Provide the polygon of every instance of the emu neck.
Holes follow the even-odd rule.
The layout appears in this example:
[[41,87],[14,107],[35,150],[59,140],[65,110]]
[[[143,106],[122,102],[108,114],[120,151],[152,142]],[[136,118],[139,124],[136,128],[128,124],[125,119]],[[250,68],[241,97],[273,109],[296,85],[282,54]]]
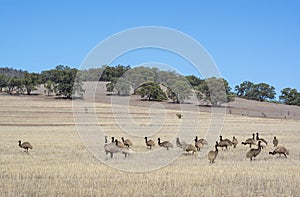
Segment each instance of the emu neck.
[[260,151],[261,149],[261,145],[259,143],[257,150]]

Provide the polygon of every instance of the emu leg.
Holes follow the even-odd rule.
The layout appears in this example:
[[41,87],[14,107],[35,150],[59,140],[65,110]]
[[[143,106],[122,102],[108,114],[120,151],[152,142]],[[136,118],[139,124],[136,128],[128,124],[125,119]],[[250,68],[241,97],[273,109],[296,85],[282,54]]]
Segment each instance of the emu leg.
[[286,154],[284,153],[283,153],[286,158],[287,158]]

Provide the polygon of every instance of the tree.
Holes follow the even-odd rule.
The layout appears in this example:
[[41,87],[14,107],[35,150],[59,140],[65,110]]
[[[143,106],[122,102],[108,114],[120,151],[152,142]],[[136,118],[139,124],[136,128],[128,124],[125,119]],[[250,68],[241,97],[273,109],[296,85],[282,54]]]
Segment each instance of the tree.
[[245,98],[247,93],[253,90],[253,88],[254,84],[252,82],[248,81],[245,81],[239,85],[235,86],[235,90],[238,97],[240,97]]
[[22,87],[22,82],[21,78],[16,77],[13,77],[9,78],[7,85],[7,90],[9,94],[12,94],[13,91],[19,92],[19,91],[23,92]]
[[203,80],[202,80],[199,78],[193,75],[190,75],[185,77],[189,83],[190,83],[192,87],[196,87],[200,85],[201,84]]
[[0,68],[0,74],[2,74],[10,78],[11,77],[15,77],[22,78],[24,74],[24,71],[11,68],[5,67],[4,68]]
[[48,91],[47,95],[50,96],[50,92],[51,93],[55,92],[56,88],[54,83],[50,80],[47,80],[44,84],[44,86],[47,90]]
[[82,80],[83,81],[99,81],[100,77],[103,72],[104,68],[103,67],[101,68],[92,68],[85,70],[78,70],[77,75],[78,78],[79,76]]
[[8,77],[6,75],[2,74],[0,74],[0,92],[2,92],[3,88],[6,88],[8,84]]
[[156,74],[155,81],[156,82],[161,83],[159,84],[164,84],[169,80],[171,76],[170,72],[163,71],[159,70],[158,70],[154,73]]
[[269,85],[265,83],[254,84],[254,83],[247,81],[244,82],[238,86],[235,87],[235,90],[238,97],[254,100],[261,101],[271,100],[274,99],[276,94],[275,89],[274,87]]
[[295,89],[287,88],[283,88],[285,89],[281,90],[281,95],[279,97],[280,101],[288,105],[296,105],[300,106],[300,93]]
[[276,94],[275,89],[274,87],[269,85],[265,83],[261,83],[254,85],[254,91],[253,89],[254,95],[254,99],[260,101],[270,100],[274,99]]
[[203,100],[207,102],[210,102],[212,106],[220,106],[221,104],[229,102],[233,100],[233,97],[231,92],[230,91],[231,89],[228,83],[225,79],[221,78],[212,77],[205,80],[200,83],[196,89],[197,90],[196,94],[199,100]]
[[58,81],[57,89],[61,95],[62,95],[69,99],[73,96],[71,95],[74,94],[73,88],[75,88],[75,82],[74,84],[77,70],[76,69],[72,69],[68,67],[64,67],[62,68],[57,68],[57,70],[59,70],[61,74],[60,78],[59,76],[57,83]]
[[[75,81],[74,79],[72,90],[72,95],[74,96],[78,96],[82,98],[85,91],[82,86],[83,86],[83,83],[81,78],[80,77],[75,77]],[[73,68],[73,74],[76,76],[76,74],[78,70],[76,69],[74,70]]]
[[116,91],[117,95],[122,96],[129,96],[130,94],[131,86],[129,82],[125,79],[123,78],[119,78],[115,83],[113,86],[113,90]]
[[118,78],[122,77],[124,73],[126,73],[129,69],[130,71],[130,66],[126,66],[120,65],[114,67],[108,66],[107,65],[103,67],[103,70],[102,75],[101,75],[99,80],[102,81],[112,81],[112,79],[117,78]]
[[80,78],[76,77],[77,75],[77,69],[68,67],[68,66],[59,65],[54,69],[42,72],[42,79],[43,83],[47,83],[45,82],[50,81],[53,83],[53,87],[55,87],[55,90],[57,95],[61,95],[67,98],[67,99],[71,99],[73,94],[74,95],[83,96],[84,89],[82,88],[82,84],[83,84]]
[[130,94],[131,86],[130,82],[125,79],[122,77],[118,79],[112,79],[112,81],[110,83],[106,84],[106,91],[109,92],[111,93],[109,94],[115,94],[119,96],[129,96]]
[[161,88],[159,84],[155,82],[146,82],[138,87],[135,91],[135,93],[141,95],[142,98],[145,98],[149,100],[150,101],[162,101],[167,99],[167,97],[165,93]]
[[183,103],[185,99],[189,99],[192,93],[191,87],[184,77],[179,77],[179,76],[177,77],[172,77],[167,83],[167,96],[171,99],[176,103]]
[[106,91],[109,92],[113,92],[114,90],[114,82],[109,82],[111,83],[107,83],[106,86]]
[[137,88],[142,84],[149,81],[156,81],[156,75],[157,69],[155,68],[150,68],[142,66],[138,66],[140,67],[136,67],[130,70],[123,75],[124,79],[125,79],[130,82],[130,83],[134,90],[135,89]]
[[59,82],[59,78],[60,78],[62,73],[61,70],[58,70],[57,67],[54,69],[43,71],[41,73],[41,79],[42,83],[46,83],[48,81],[52,81],[52,82],[57,84]]
[[24,75],[23,81],[23,85],[24,85],[28,95],[30,95],[32,90],[35,90],[37,85],[40,83],[40,75],[36,73],[31,73],[25,72]]

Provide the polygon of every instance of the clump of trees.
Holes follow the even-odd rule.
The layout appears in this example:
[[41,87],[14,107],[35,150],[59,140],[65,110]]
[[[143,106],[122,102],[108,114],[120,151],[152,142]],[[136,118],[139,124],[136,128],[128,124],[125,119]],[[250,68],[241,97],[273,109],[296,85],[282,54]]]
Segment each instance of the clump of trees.
[[221,78],[212,77],[205,80],[202,80],[198,86],[196,86],[197,94],[198,99],[203,100],[210,103],[213,106],[219,106],[224,103],[229,103],[227,102],[233,101],[234,97],[228,82],[225,79]]
[[281,95],[279,97],[280,101],[288,105],[296,105],[300,106],[300,92],[299,92],[295,89],[289,88],[285,88],[281,91]]
[[11,68],[5,67],[4,68],[0,68],[0,76],[1,74],[9,77],[15,77],[13,76],[18,77],[23,77],[24,73],[24,71]]
[[98,68],[93,68],[81,70],[78,70],[78,75],[82,81],[114,81],[119,78],[125,73],[129,70],[130,70],[130,66],[125,66],[121,65],[113,66],[103,65],[102,67]]
[[34,89],[36,91],[36,87],[41,84],[44,84],[46,89],[50,90],[48,91],[69,99],[75,94],[82,97],[84,91],[82,87],[82,82],[79,78],[75,78],[78,70],[67,66],[59,65],[55,69],[44,71],[40,74],[36,73],[30,73],[26,71],[19,71],[17,72],[13,69],[1,69],[8,72],[4,74],[0,74],[0,92],[4,91],[10,94],[16,93],[17,94],[24,94],[26,91],[26,94],[30,95]]
[[247,99],[261,101],[261,102],[275,99],[276,94],[275,89],[276,88],[265,83],[261,83],[255,84],[249,81],[245,81],[239,85],[235,86],[236,95],[239,97]]
[[[111,92],[117,95],[130,95],[131,89],[136,94],[141,96],[144,101],[147,97],[147,100],[153,101],[160,101],[167,100],[168,97],[174,102],[179,103],[183,103],[185,99],[188,99],[192,92],[191,87],[185,77],[178,74],[172,71],[163,71],[156,68],[152,68],[146,67],[140,66],[142,67],[136,67],[128,70],[119,78],[115,78],[106,86],[108,92]],[[162,90],[160,85],[166,87],[165,91]]]
[[79,78],[81,77],[76,77],[78,71],[77,69],[68,67],[69,66],[58,65],[53,69],[45,71],[42,71],[41,76],[41,81],[50,92],[55,92],[55,94],[64,97],[68,99],[72,99],[72,95],[76,95],[82,98],[84,91],[83,87],[82,89],[83,82],[82,84],[82,79]]
[[162,89],[160,86],[160,84],[156,82],[146,82],[142,84],[135,90],[135,94],[141,95],[142,99],[144,99],[150,101],[160,101],[167,100],[167,98],[166,94]]
[[189,99],[192,94],[192,88],[191,86],[186,79],[182,76],[176,76],[178,77],[174,77],[167,81],[167,95],[173,102],[178,103],[184,103],[185,98],[186,99]]
[[[183,76],[173,71],[164,71],[157,68],[150,68],[141,66],[127,70],[120,78],[114,78],[107,86],[107,91],[119,95],[130,95],[130,90],[134,90],[134,93],[140,95],[142,99],[146,99],[150,101],[160,101],[169,99],[176,103],[184,103],[185,100],[189,99],[192,94],[195,93],[199,100],[203,100],[208,103],[214,106],[218,106],[233,100],[233,95],[230,91],[231,89],[228,83],[225,79],[211,78],[203,80],[193,75]],[[161,86],[165,87],[165,90],[161,90]]]
[[17,70],[9,68],[1,68],[0,71],[0,92],[6,91],[7,93],[12,94],[14,91],[18,94],[24,94],[25,92],[29,95],[30,95],[32,91],[36,89],[36,86],[40,83],[40,79],[39,74],[35,73],[29,73],[26,71]]
[[28,95],[30,95],[33,90],[36,90],[36,86],[40,84],[41,82],[40,75],[37,73],[28,73],[27,70],[24,74],[24,77],[22,81],[21,82],[22,86],[23,84],[25,88]]

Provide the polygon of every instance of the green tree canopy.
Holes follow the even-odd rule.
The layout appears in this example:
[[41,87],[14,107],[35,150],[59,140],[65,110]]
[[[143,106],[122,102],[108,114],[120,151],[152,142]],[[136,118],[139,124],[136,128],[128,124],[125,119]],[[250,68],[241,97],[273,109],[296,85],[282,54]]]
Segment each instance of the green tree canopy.
[[193,75],[190,75],[185,77],[189,83],[190,83],[192,87],[196,87],[200,85],[200,84],[204,81],[199,78]]
[[27,94],[30,95],[31,93],[31,91],[36,89],[36,86],[40,84],[40,75],[36,73],[31,73],[25,72],[24,75],[23,82],[23,86],[24,84]]
[[54,69],[41,72],[42,80],[45,83],[50,81],[53,83],[53,87],[55,87],[55,90],[57,95],[61,95],[69,99],[72,98],[72,95],[76,95],[81,96],[83,95],[84,90],[82,87],[82,82],[80,78],[76,77],[77,72],[78,70],[74,68],[71,68],[67,66],[59,65]]
[[242,97],[246,98],[247,97],[247,93],[252,91],[253,89],[254,84],[252,82],[248,81],[245,81],[239,85],[235,86],[235,90],[238,97]]
[[155,82],[146,82],[141,85],[135,90],[135,94],[141,95],[141,97],[150,101],[162,101],[167,99],[167,97],[165,93],[161,88],[159,84]]
[[246,81],[235,87],[235,89],[237,96],[248,99],[260,101],[270,100],[274,99],[276,94],[275,89],[274,87],[269,85],[265,83],[254,84],[254,83],[247,81]]
[[284,104],[291,105],[296,105],[300,106],[300,94],[296,89],[288,88],[283,88],[285,89],[281,90],[281,95],[279,97],[280,101],[284,103]]
[[101,75],[99,80],[102,81],[112,81],[112,79],[117,78],[118,78],[122,77],[124,73],[128,71],[130,68],[130,66],[127,66],[119,65],[114,67],[110,66],[105,66],[103,67],[103,71]]
[[6,88],[8,84],[8,77],[6,75],[2,74],[0,74],[0,92],[2,92],[3,88]]
[[189,83],[184,77],[178,76],[177,77],[173,76],[166,82],[167,86],[167,96],[171,99],[176,103],[184,103],[185,98],[186,99],[189,99],[192,93],[192,89]]
[[231,89],[228,83],[225,79],[221,78],[211,77],[201,82],[196,89],[196,94],[199,100],[203,100],[207,102],[210,102],[212,106],[220,106],[221,104],[229,102],[233,100],[233,97],[231,92],[230,91]]
[[19,78],[15,76],[14,77],[10,77],[7,84],[7,90],[9,94],[12,94],[13,91],[23,92],[22,85],[22,78]]
[[114,83],[113,90],[118,94],[116,95],[123,96],[129,96],[130,94],[131,86],[129,82],[125,79],[121,77],[122,78],[120,78]]

